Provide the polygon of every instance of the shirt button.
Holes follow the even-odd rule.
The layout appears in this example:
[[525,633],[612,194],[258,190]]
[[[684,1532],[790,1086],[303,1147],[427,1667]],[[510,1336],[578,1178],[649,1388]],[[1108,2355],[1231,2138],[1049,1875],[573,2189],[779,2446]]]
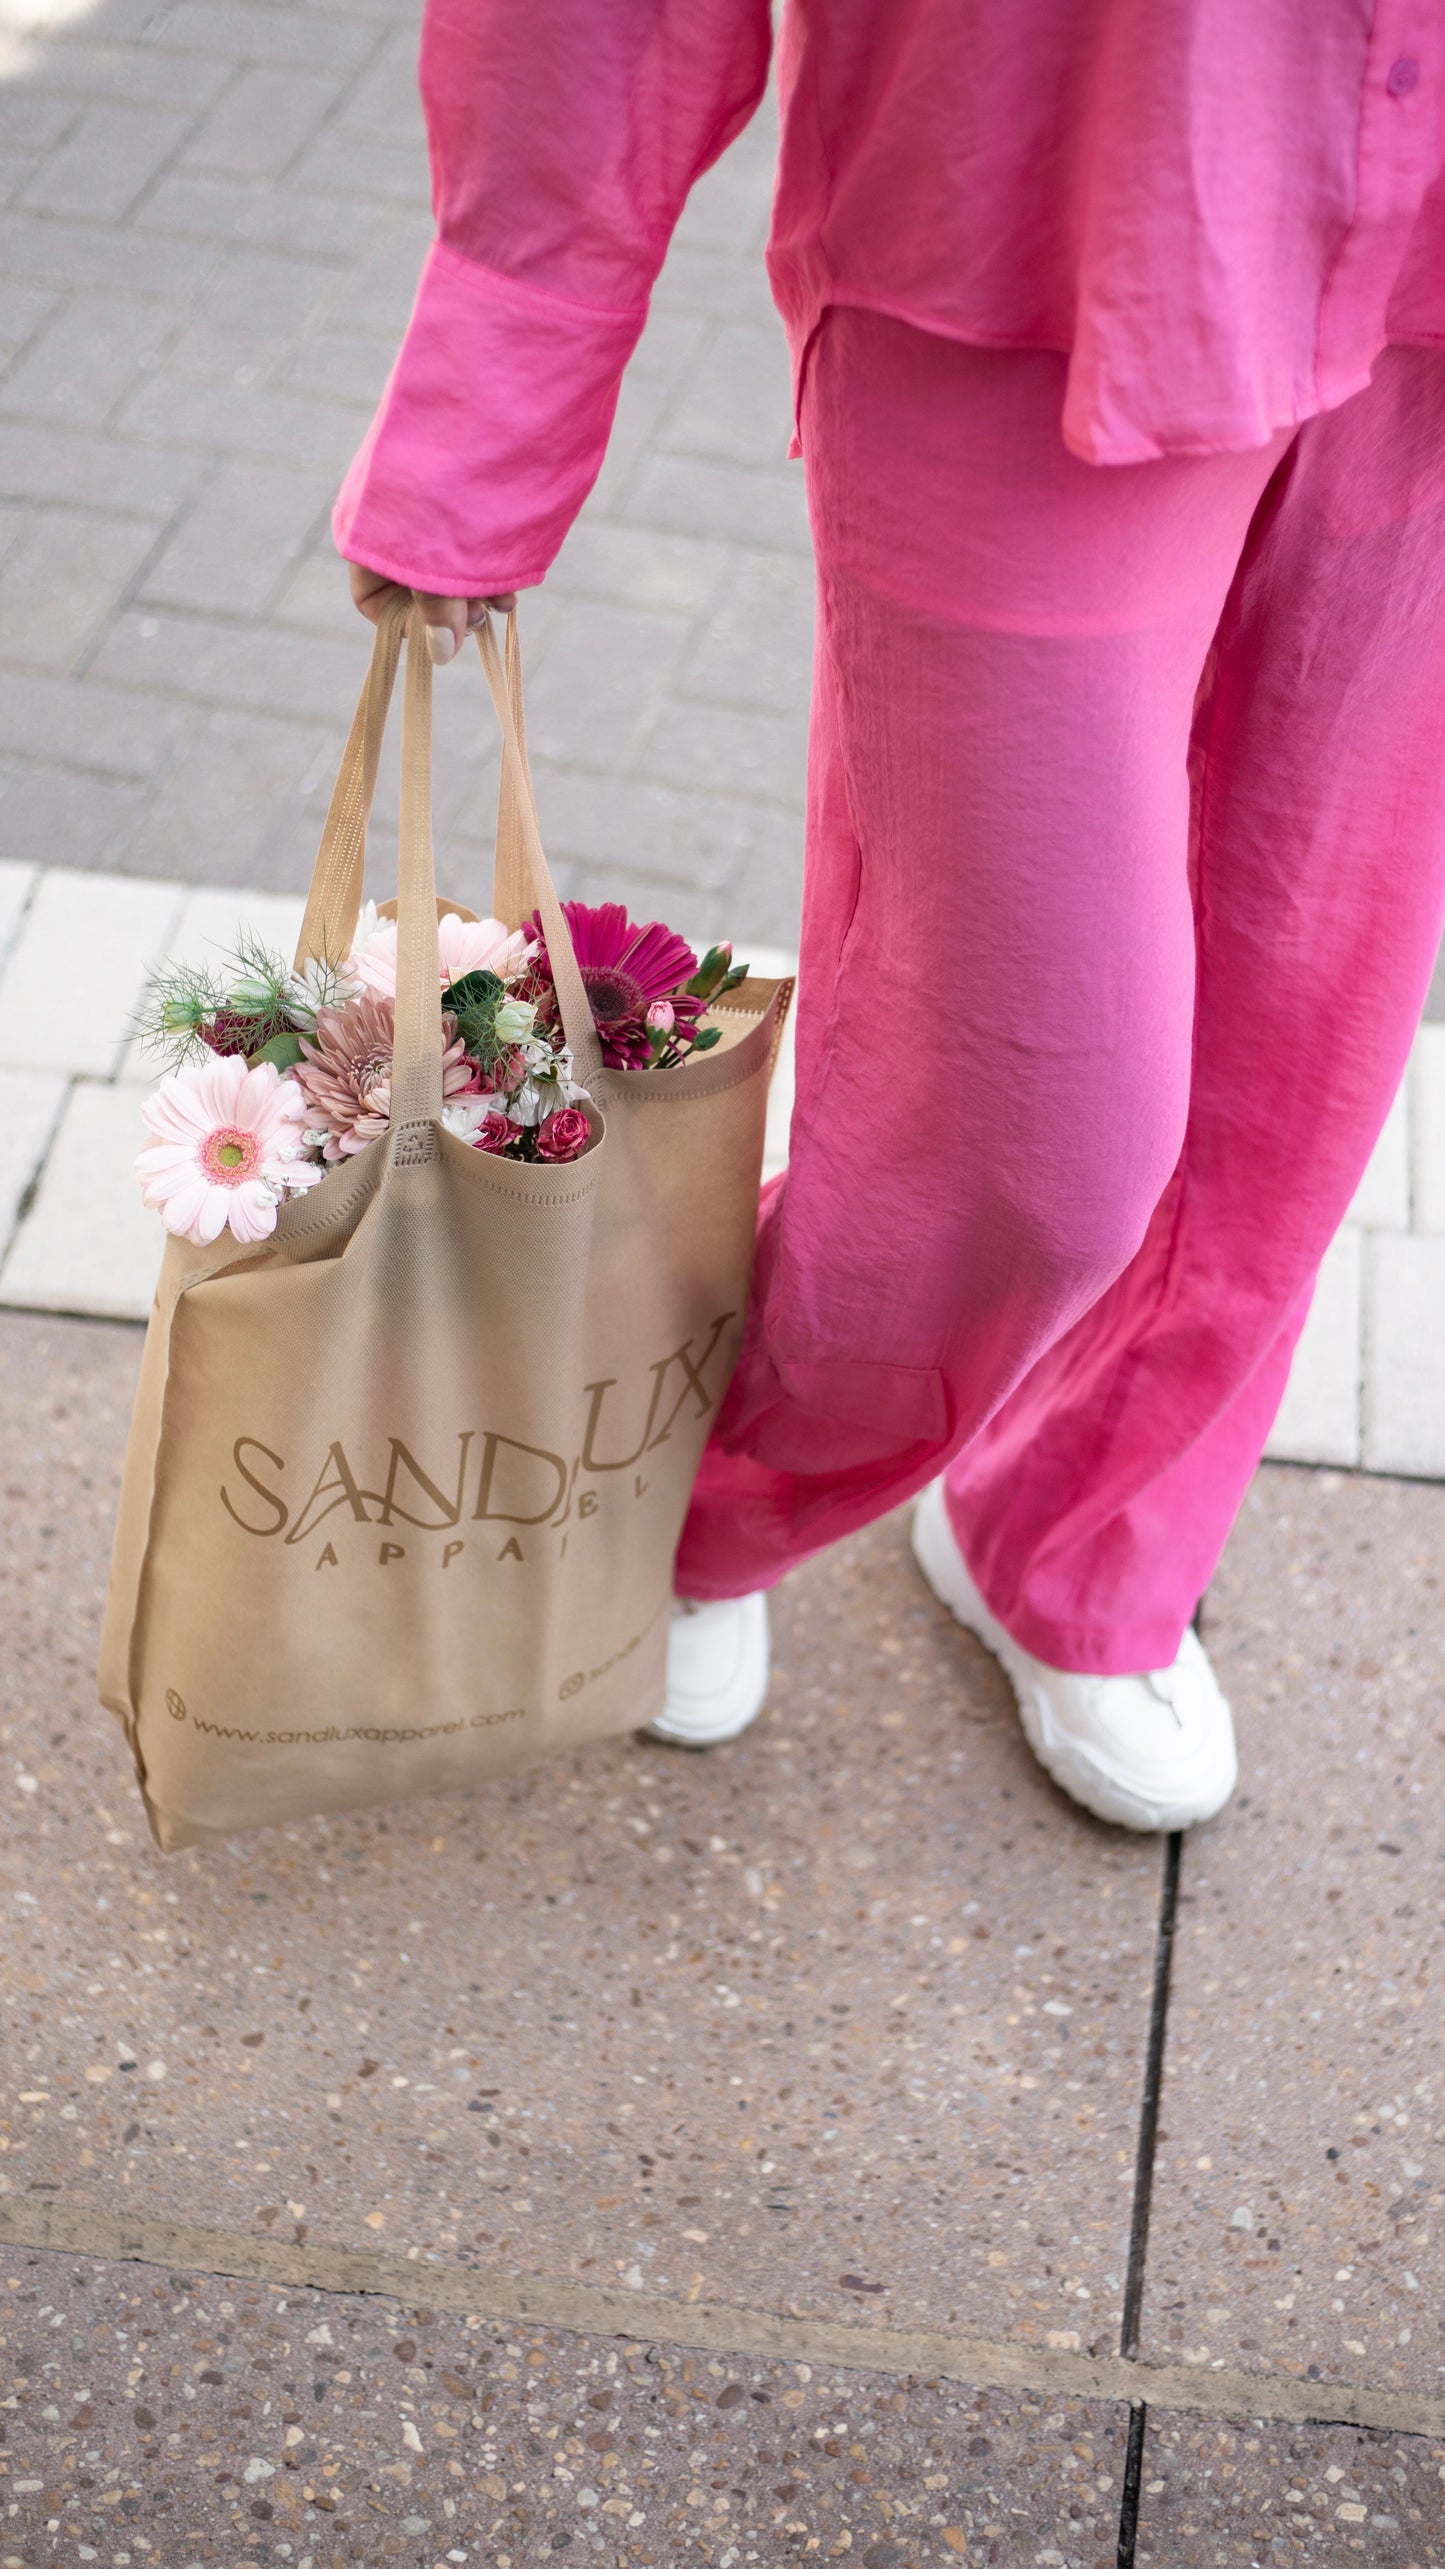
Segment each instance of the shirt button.
[[1420,68],[1417,58],[1402,55],[1392,63],[1387,72],[1385,86],[1390,96],[1401,97],[1413,91],[1419,80]]

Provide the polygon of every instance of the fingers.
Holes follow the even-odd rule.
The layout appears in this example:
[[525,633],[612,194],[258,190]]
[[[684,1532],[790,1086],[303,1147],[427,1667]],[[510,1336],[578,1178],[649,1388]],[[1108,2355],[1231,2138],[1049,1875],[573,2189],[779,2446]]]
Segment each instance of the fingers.
[[364,566],[355,563],[348,565],[351,598],[361,614],[373,624],[378,622],[388,598],[395,593],[395,584]]
[[411,594],[421,608],[426,629],[428,653],[435,664],[444,665],[456,657],[469,631],[476,629],[489,609],[509,614],[517,604],[515,591],[471,598],[449,597],[418,591],[406,592],[388,578],[359,564],[349,564],[350,594],[360,613],[375,625],[390,599]]
[[516,593],[499,593],[488,597],[460,598],[442,597],[415,592],[427,629],[427,644],[430,657],[439,666],[451,661],[461,649],[468,632],[476,629],[489,609],[509,613],[516,605]]
[[424,620],[428,653],[433,662],[442,665],[452,660],[461,648],[467,630],[468,602],[465,598],[440,596],[416,591],[415,596]]

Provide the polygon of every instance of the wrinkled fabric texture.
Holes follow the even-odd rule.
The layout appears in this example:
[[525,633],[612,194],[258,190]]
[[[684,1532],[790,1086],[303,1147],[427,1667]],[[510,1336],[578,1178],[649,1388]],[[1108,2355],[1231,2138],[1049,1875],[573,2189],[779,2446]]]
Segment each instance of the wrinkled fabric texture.
[[1166,1665],[1209,1578],[1274,1416],[1319,1261],[1350,1201],[1403,1070],[1445,911],[1445,355],[1388,351],[1367,390],[1261,451],[1096,470],[1066,452],[1058,431],[1069,371],[1061,355],[984,353],[847,309],[827,317],[808,372],[803,431],[820,587],[791,1164],[764,1204],[748,1338],[697,1486],[677,1565],[681,1592],[703,1598],[753,1589],[911,1493],[944,1464],[954,1529],[992,1611],[1019,1642],[1053,1665],[1112,1674]]
[[[1074,453],[1100,464],[1255,447],[1360,389],[1386,340],[1445,343],[1445,11],[1433,0],[931,0],[785,0],[777,58],[782,147],[768,264],[800,380],[819,319],[833,305],[870,309],[968,344],[1064,352],[1062,436]],[[400,357],[334,516],[342,553],[405,583],[448,594],[478,594],[540,580],[599,469],[624,368],[687,191],[759,105],[770,59],[769,0],[427,0],[421,60],[438,232]]]

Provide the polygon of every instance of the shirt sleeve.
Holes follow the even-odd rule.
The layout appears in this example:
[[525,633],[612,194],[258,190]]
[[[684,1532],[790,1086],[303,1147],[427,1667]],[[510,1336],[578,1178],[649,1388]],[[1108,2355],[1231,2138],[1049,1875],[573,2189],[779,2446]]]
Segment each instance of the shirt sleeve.
[[474,595],[534,584],[543,577],[601,468],[623,370],[645,322],[650,293],[689,188],[750,119],[765,88],[771,39],[768,0],[427,0],[420,62],[437,230],[397,362],[335,505],[333,528],[342,555],[407,585],[446,595]]

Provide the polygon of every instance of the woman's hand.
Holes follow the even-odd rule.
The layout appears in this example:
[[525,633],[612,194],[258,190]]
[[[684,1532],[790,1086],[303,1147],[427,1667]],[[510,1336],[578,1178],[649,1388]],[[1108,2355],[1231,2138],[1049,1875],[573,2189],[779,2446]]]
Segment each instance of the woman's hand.
[[[423,610],[430,658],[439,665],[451,661],[461,649],[467,633],[475,628],[488,608],[507,613],[517,604],[515,592],[475,598],[445,597],[415,591],[411,593]],[[389,599],[403,592],[388,578],[354,562],[349,567],[352,600],[364,617],[376,624]]]

